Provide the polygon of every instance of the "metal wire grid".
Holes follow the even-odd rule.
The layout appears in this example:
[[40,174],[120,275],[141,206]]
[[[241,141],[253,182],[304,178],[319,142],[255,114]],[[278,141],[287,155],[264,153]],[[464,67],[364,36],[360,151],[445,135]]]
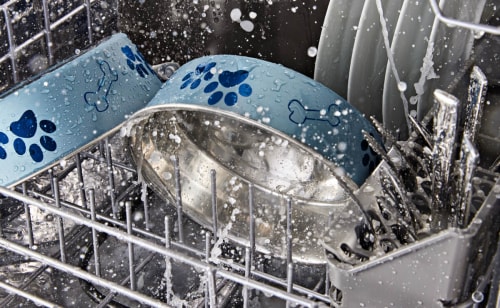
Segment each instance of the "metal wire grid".
[[[178,185],[176,206],[178,215],[166,216],[164,223],[165,229],[164,236],[150,231],[150,207],[145,197],[142,205],[144,213],[143,222],[133,221],[132,201],[125,202],[125,219],[120,219],[120,205],[134,192],[142,190],[143,195],[147,190],[146,185],[133,180],[124,187],[115,185],[115,175],[117,168],[135,175],[136,170],[127,163],[113,160],[109,139],[105,139],[99,146],[73,156],[73,161],[60,170],[50,170],[33,181],[37,183],[43,182],[43,177],[49,184],[38,188],[29,181],[22,184],[14,191],[0,187],[0,194],[23,203],[23,210],[18,213],[25,213],[25,225],[27,245],[17,242],[2,232],[3,236],[0,240],[0,246],[8,251],[41,263],[39,270],[33,272],[17,287],[2,281],[0,286],[13,295],[6,296],[0,303],[0,306],[7,306],[16,300],[13,294],[24,297],[38,304],[48,306],[58,306],[38,295],[23,291],[36,277],[51,268],[71,275],[107,289],[109,293],[98,306],[103,306],[111,301],[116,294],[156,307],[168,306],[166,303],[141,293],[137,288],[137,275],[154,255],[164,258],[167,263],[174,261],[193,267],[203,275],[207,281],[205,305],[215,308],[221,300],[217,290],[223,285],[231,282],[246,289],[258,290],[292,303],[307,307],[317,307],[329,304],[328,283],[323,280],[322,288],[325,292],[309,289],[293,283],[293,275],[294,265],[291,260],[291,199],[288,203],[287,228],[289,234],[286,279],[280,278],[259,270],[254,261],[255,246],[250,244],[245,250],[244,262],[240,264],[224,258],[212,259],[209,254],[217,238],[208,231],[204,232],[205,238],[205,249],[199,249],[188,244],[185,240],[180,192],[182,188]],[[128,246],[127,258],[129,269],[129,276],[118,283],[102,277],[102,273],[107,270],[107,265],[102,263],[99,247],[98,233],[104,233],[117,239]],[[33,224],[30,213],[34,207],[54,216],[53,222],[57,231],[57,250],[37,248],[44,243],[39,243],[33,231]],[[75,265],[75,260],[71,260],[67,251],[72,241],[80,241],[86,237],[84,232],[65,231],[64,225],[71,221],[79,228],[91,232],[94,266],[87,271]],[[106,192],[107,200],[105,206],[97,206],[94,188],[84,192],[86,175],[81,163],[89,159],[103,167],[107,174]],[[70,173],[76,173],[80,189],[81,203],[77,204],[61,199],[60,188]],[[134,246],[147,250],[152,256],[140,262],[134,258]],[[243,292],[243,302],[246,307],[249,299],[247,292]],[[255,239],[255,229],[250,227],[249,239]],[[252,192],[249,196],[250,213],[253,211]],[[178,165],[175,174],[175,182],[180,183]],[[172,236],[174,219],[177,227],[176,237]],[[3,220],[4,230],[8,222]]]
[[[147,186],[136,181],[129,181],[127,186],[115,185],[115,170],[127,171],[137,178],[136,169],[127,162],[115,161],[107,138],[98,145],[75,155],[65,168],[55,168],[33,180],[27,181],[13,190],[0,187],[0,193],[14,202],[22,202],[16,213],[2,218],[0,245],[5,250],[1,253],[14,253],[23,259],[39,261],[37,269],[25,275],[18,286],[1,280],[0,287],[11,294],[1,299],[0,306],[10,306],[22,297],[40,305],[54,307],[59,304],[51,301],[42,293],[33,292],[28,286],[44,273],[57,270],[107,289],[107,294],[97,307],[106,306],[118,295],[152,306],[168,306],[165,302],[142,293],[137,287],[137,275],[156,254],[164,259],[167,269],[172,261],[178,261],[197,269],[206,279],[205,295],[200,305],[215,307],[223,300],[218,295],[223,286],[232,283],[243,287],[243,306],[249,306],[249,289],[258,290],[292,303],[309,307],[316,307],[330,304],[328,274],[324,278],[321,291],[316,288],[312,290],[293,283],[293,264],[291,260],[291,236],[287,243],[286,278],[280,278],[254,268],[255,245],[251,245],[255,230],[251,227],[249,231],[250,245],[244,248],[244,262],[238,263],[222,258],[214,260],[209,257],[214,242],[213,235],[208,231],[204,233],[205,250],[186,244],[184,235],[179,168],[175,172],[177,187],[176,213],[165,216],[163,234],[151,232],[148,198],[143,198],[144,217],[142,222],[133,221],[131,201],[124,202],[125,214],[123,220],[120,214],[122,202],[138,191],[147,192]],[[25,50],[41,43],[41,50],[47,55],[47,67],[72,55],[67,53],[56,55],[53,33],[78,15],[85,14],[87,32],[80,46],[84,48],[91,46],[101,37],[107,36],[107,32],[95,33],[93,26],[93,7],[97,0],[86,0],[61,16],[51,17],[48,0],[42,0],[41,12],[43,26],[24,40],[16,35],[13,25],[24,17],[14,14],[12,8],[21,1],[12,0],[1,4],[5,33],[0,33],[0,39],[8,42],[0,51],[0,65],[5,77],[0,86],[0,92],[29,77],[34,72],[27,72],[21,58]],[[108,235],[127,245],[128,276],[119,282],[102,277],[106,267],[101,261],[99,233]],[[43,249],[33,230],[33,223],[30,212],[36,208],[54,216],[53,223],[57,232],[57,249]],[[107,189],[96,190],[85,190],[85,177],[82,165],[83,161],[92,161],[107,171]],[[83,239],[92,241],[94,265],[86,270],[76,265],[77,261],[68,252],[68,246]],[[60,186],[73,171],[78,176],[79,204],[61,198]],[[490,26],[464,24],[442,15],[435,0],[429,0],[436,15],[442,22],[497,34],[499,30]],[[12,238],[9,233],[9,223],[20,215],[24,215],[26,237],[24,242]],[[134,247],[141,247],[149,252],[150,256],[140,261],[135,260]],[[291,230],[290,211],[292,204],[288,201],[287,230]],[[96,194],[104,195],[104,206],[96,204]],[[253,210],[252,192],[250,188],[249,202],[250,214]],[[69,221],[75,226],[69,231],[64,228]],[[176,220],[177,240],[172,235]],[[98,210],[111,208],[111,213]],[[45,185],[41,185],[41,178],[45,177]],[[212,184],[216,180],[213,173]]]
[[[167,306],[164,302],[146,295],[137,290],[137,274],[155,254],[165,258],[165,262],[180,261],[202,272],[207,282],[205,304],[214,307],[218,304],[217,292],[227,280],[249,289],[258,290],[296,304],[311,307],[329,303],[327,292],[321,293],[293,284],[293,265],[291,261],[291,236],[288,241],[287,279],[279,278],[253,268],[254,245],[245,248],[245,262],[241,264],[218,258],[216,266],[209,258],[212,244],[218,240],[209,233],[205,233],[205,250],[200,250],[184,243],[184,235],[179,168],[176,169],[177,197],[177,226],[178,242],[171,235],[173,216],[165,216],[164,236],[149,231],[150,219],[147,198],[143,198],[144,217],[143,228],[139,228],[137,220],[132,224],[131,202],[124,202],[126,210],[123,220],[120,214],[120,203],[138,190],[147,191],[146,185],[133,181],[126,187],[117,187],[114,174],[118,168],[136,176],[136,170],[128,163],[121,163],[113,159],[108,138],[97,146],[77,154],[65,168],[56,167],[34,179],[26,181],[13,191],[0,187],[0,192],[12,202],[22,202],[22,206],[2,220],[0,245],[4,254],[15,253],[21,258],[40,262],[38,269],[25,275],[19,284],[8,283],[9,277],[0,283],[0,287],[11,294],[1,299],[0,306],[13,305],[23,297],[37,304],[56,307],[58,303],[52,302],[39,290],[30,290],[30,285],[43,274],[54,269],[88,281],[92,284],[106,288],[110,291],[98,306],[106,306],[118,294],[151,306]],[[18,7],[20,1],[12,0],[1,4],[5,32],[0,34],[0,38],[8,43],[4,54],[0,58],[0,65],[5,76],[4,81],[0,86],[0,91],[7,89],[32,75],[22,58],[30,49],[47,57],[46,67],[52,66],[56,61],[70,57],[71,53],[57,54],[54,33],[60,32],[64,25],[73,22],[75,17],[84,14],[86,22],[86,36],[70,38],[78,40],[81,49],[91,46],[108,32],[94,33],[93,24],[96,0],[85,0],[68,11],[66,1],[53,1],[43,0],[39,8],[34,4]],[[114,236],[128,247],[129,275],[120,283],[101,277],[107,266],[102,264],[99,249],[99,232]],[[54,216],[53,222],[57,235],[58,250],[43,248],[45,238],[37,238],[31,213],[35,209]],[[107,170],[107,189],[85,190],[85,176],[82,164],[90,159]],[[89,231],[94,252],[94,268],[87,271],[77,266],[79,256],[69,252],[73,243],[89,240]],[[77,173],[79,204],[65,200],[61,195],[61,186],[72,172]],[[22,34],[23,27],[19,21],[37,15],[39,20],[28,20],[41,25]],[[140,262],[134,259],[134,245],[150,251],[151,256]],[[96,205],[96,194],[105,196],[100,198],[107,201],[103,209],[111,209],[111,213],[99,212],[100,207]],[[64,8],[62,16],[52,16],[49,6],[56,4]],[[12,225],[12,221],[24,214],[24,227]],[[22,240],[13,239],[10,232],[15,233],[26,233]],[[250,292],[244,291],[243,303],[247,306]],[[249,237],[255,240],[255,229],[251,228]],[[253,207],[251,195],[248,206]],[[287,230],[291,230],[290,219]],[[65,225],[73,225],[69,230]],[[215,182],[215,173],[211,179]]]
[[[95,0],[82,0],[78,1],[64,0],[51,1],[47,0],[26,2],[17,0],[9,0],[0,5],[3,14],[0,18],[0,41],[7,43],[0,46],[0,71],[3,76],[0,86],[0,92],[5,90],[21,81],[41,72],[59,61],[64,60],[74,55],[75,50],[88,48],[101,39],[111,34],[115,29],[117,15],[115,1],[112,0],[110,5],[104,8]],[[43,64],[40,70],[31,70],[27,67],[29,58],[36,54],[42,55]]]

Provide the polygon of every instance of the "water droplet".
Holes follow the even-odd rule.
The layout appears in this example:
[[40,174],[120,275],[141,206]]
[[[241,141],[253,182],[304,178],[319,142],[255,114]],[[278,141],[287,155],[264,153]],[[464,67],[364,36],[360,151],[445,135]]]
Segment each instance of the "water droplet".
[[474,38],[476,39],[480,39],[484,36],[485,32],[486,31],[474,31]]
[[406,82],[400,81],[398,84],[398,90],[401,92],[405,92],[407,88],[407,86]]
[[368,193],[370,193],[374,191],[375,190],[373,186],[369,185],[368,185],[364,187],[363,192]]
[[472,295],[472,300],[476,303],[481,303],[484,299],[484,295],[483,293],[479,291],[475,291]]
[[412,96],[409,101],[410,101],[410,104],[413,105],[417,104],[419,99],[418,96]]
[[309,57],[315,57],[317,54],[317,48],[313,46],[312,46],[307,49],[307,53]]
[[78,55],[79,55],[81,51],[79,50],[81,49],[75,49],[75,54]]
[[168,172],[164,172],[162,175],[165,180],[170,180],[172,178],[172,174]]
[[240,23],[240,27],[245,31],[248,32],[252,32],[254,30],[254,26],[253,22],[249,21],[250,20],[245,20]]
[[337,144],[337,149],[342,152],[346,151],[347,147],[347,143],[345,142],[339,142],[338,146]]
[[295,78],[295,75],[293,71],[285,70],[284,73],[288,78],[293,79]]
[[234,8],[230,13],[231,20],[235,22],[239,22],[241,18],[242,14],[241,10],[238,8]]
[[286,84],[286,83],[279,79],[276,79],[274,82],[275,87],[272,88],[273,91],[279,92],[281,90],[282,86]]

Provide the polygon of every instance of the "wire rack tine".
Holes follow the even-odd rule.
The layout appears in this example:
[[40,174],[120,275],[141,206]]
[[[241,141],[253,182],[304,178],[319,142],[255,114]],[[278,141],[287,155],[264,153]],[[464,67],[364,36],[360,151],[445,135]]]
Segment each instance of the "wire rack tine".
[[[28,243],[30,248],[32,248],[34,244],[34,238],[32,221],[31,216],[30,205],[25,202],[23,202],[24,206],[26,221],[26,229],[28,233]],[[25,181],[22,185],[22,191],[23,195],[27,196],[27,185]]]
[[47,0],[42,0],[43,11],[44,19],[44,29],[46,40],[47,46],[48,60],[48,64],[51,65],[54,63],[53,43],[51,30],[50,27],[51,24],[50,19],[50,14]]
[[[101,266],[99,250],[99,244],[97,231],[93,227],[92,229],[92,239],[94,252],[95,272],[96,276],[100,277],[101,275]],[[90,205],[91,215],[91,219],[92,221],[96,221],[96,210],[95,197],[95,193],[94,189],[90,189],[89,191]]]
[[460,27],[478,32],[482,32],[489,33],[495,35],[500,35],[500,27],[490,26],[492,25],[478,24],[459,20],[452,18],[446,17],[441,10],[436,0],[429,0],[430,5],[433,11],[436,16],[440,21],[448,26]]
[[175,199],[176,200],[177,216],[178,230],[179,242],[182,243],[184,242],[183,216],[182,194],[181,179],[179,163],[179,158],[175,155],[173,159],[174,167],[175,190],[176,194]]
[[[59,216],[56,218],[56,222],[59,240],[60,252],[60,259],[62,262],[66,262],[65,243],[65,236],[64,231],[63,218]],[[56,207],[61,208],[61,205],[59,189],[59,183],[58,178],[54,176],[53,172],[49,172],[51,178],[52,192],[53,194]]]
[[214,235],[214,240],[217,241],[218,218],[217,205],[217,192],[216,175],[216,171],[212,169],[210,172],[211,178],[211,194],[212,216],[212,231]]
[[33,294],[15,287],[2,281],[0,281],[0,287],[8,291],[12,294],[14,294],[28,299],[35,303],[35,304],[47,307],[51,307],[55,308],[58,307],[63,307],[56,304],[46,300],[38,296],[33,295]]

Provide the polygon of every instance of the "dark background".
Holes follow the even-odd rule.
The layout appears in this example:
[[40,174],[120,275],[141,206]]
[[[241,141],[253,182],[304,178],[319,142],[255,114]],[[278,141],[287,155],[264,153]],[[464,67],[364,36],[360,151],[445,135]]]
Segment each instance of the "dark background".
[[[312,77],[314,70],[315,58],[307,56],[307,49],[312,46],[317,47],[325,14],[329,1],[323,0],[294,1],[290,0],[262,0],[246,1],[200,0],[195,5],[193,0],[150,1],[126,0],[119,2],[118,28],[127,34],[145,53],[145,57],[153,64],[169,61],[174,61],[182,64],[191,59],[208,54],[235,54],[259,58],[284,65]],[[235,8],[239,8],[242,13],[241,20],[251,20],[255,27],[252,32],[245,32],[238,23],[231,20],[230,13]],[[255,12],[258,16],[252,20],[249,16],[249,12]]]

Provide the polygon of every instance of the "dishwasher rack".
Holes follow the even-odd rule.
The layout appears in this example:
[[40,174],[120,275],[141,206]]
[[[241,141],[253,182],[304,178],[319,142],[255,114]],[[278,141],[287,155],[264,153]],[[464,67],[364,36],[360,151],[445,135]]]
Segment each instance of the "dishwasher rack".
[[[150,194],[146,184],[137,181],[137,174],[130,162],[113,159],[112,153],[119,150],[121,135],[117,134],[80,153],[32,181],[23,182],[19,192],[1,188],[2,195],[12,198],[3,200],[4,209],[12,211],[3,225],[0,244],[3,248],[4,264],[8,260],[18,267],[5,264],[2,274],[7,276],[0,285],[10,292],[27,298],[38,304],[54,306],[50,299],[65,306],[75,306],[75,291],[84,290],[100,301],[100,307],[114,301],[115,296],[126,297],[119,300],[133,306],[139,305],[132,300],[152,306],[167,306],[157,298],[169,297],[176,304],[172,291],[176,284],[194,284],[186,286],[194,298],[191,303],[184,299],[186,306],[197,306],[200,301],[214,307],[219,303],[229,300],[237,285],[308,307],[317,307],[330,302],[325,290],[325,284],[318,284],[315,289],[292,284],[291,280],[268,273],[259,268],[264,262],[251,264],[250,257],[254,250],[239,251],[236,247],[214,259],[211,254],[215,240],[210,233],[188,221],[181,224],[175,221],[175,213]],[[64,291],[37,290],[29,285],[49,278],[43,276],[51,276]],[[9,275],[10,271],[22,276],[15,287]],[[17,299],[10,295],[3,298],[2,305],[7,306]],[[245,263],[234,261],[226,254],[240,254]],[[38,268],[24,269],[23,262],[37,262]],[[204,276],[207,282],[206,290],[199,285],[198,275]],[[178,240],[178,225],[183,227],[184,241]],[[76,200],[69,201],[73,196],[67,191],[80,191]],[[119,254],[112,260],[103,253]],[[96,287],[102,287],[110,291],[102,294]],[[83,280],[75,285],[75,281],[67,275]],[[96,185],[95,189],[84,189]],[[35,217],[46,222],[35,221]],[[155,217],[163,217],[157,222]],[[178,272],[180,267],[186,272]],[[175,262],[177,269],[171,267]],[[112,208],[118,208],[113,214]],[[78,302],[86,302],[80,298]]]
[[[0,187],[0,261],[0,306],[95,307],[168,307],[173,306],[196,307],[277,307],[284,306],[319,307],[334,306],[342,300],[330,281],[328,264],[312,265],[293,263],[290,258],[278,260],[259,253],[252,248],[234,244],[204,229],[178,211],[175,204],[169,204],[155,195],[141,177],[133,163],[122,133],[118,131],[95,142],[73,156],[60,161],[57,165],[11,189]],[[0,42],[7,42],[0,46],[0,91],[5,91],[56,63],[73,56],[76,50],[88,48],[117,30],[116,0],[109,1],[85,0],[76,2],[47,0],[27,2],[12,0],[2,2]],[[220,247],[220,254],[212,253]],[[61,42],[72,41],[69,46]],[[177,168],[174,177],[180,176]],[[249,207],[253,202],[249,196]]]

